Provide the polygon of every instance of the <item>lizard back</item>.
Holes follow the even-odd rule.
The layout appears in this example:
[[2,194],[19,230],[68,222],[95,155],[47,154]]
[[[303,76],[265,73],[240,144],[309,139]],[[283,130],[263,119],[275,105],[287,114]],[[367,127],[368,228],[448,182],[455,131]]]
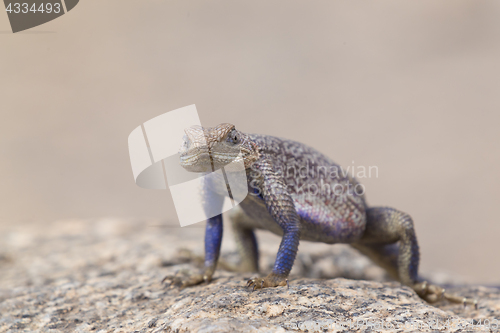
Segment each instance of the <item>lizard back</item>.
[[[288,192],[294,201],[295,208],[301,219],[301,224],[307,224],[307,228],[303,228],[301,239],[318,241],[319,240],[329,243],[348,242],[360,237],[363,232],[366,218],[365,211],[366,207],[363,189],[357,181],[337,164],[320,152],[304,144],[290,140],[265,135],[249,134],[249,138],[256,144],[259,150],[260,158],[265,158],[271,161],[277,176],[285,182]],[[252,186],[252,172],[249,172],[249,192],[254,195],[257,189]],[[244,211],[249,211],[245,207],[243,202]],[[254,169],[252,164],[250,170]]]

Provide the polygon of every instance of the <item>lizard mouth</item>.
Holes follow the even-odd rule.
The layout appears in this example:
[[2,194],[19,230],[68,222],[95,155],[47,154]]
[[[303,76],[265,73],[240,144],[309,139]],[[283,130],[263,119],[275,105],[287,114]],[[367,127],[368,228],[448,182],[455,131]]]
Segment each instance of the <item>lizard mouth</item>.
[[212,165],[216,171],[217,170],[235,161],[241,160],[241,156],[237,154],[211,154],[207,152],[203,152],[195,155],[191,154],[180,154],[180,165],[188,171],[193,172],[213,172]]
[[180,165],[185,169],[190,172],[212,172],[212,164],[209,152],[203,152],[198,154],[192,155],[194,154],[180,154]]

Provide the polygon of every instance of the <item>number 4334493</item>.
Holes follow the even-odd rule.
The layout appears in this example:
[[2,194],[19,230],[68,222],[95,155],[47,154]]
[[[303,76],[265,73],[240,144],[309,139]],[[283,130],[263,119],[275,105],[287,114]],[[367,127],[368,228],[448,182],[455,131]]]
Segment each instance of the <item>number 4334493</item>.
[[33,13],[56,13],[56,14],[61,12],[61,3],[41,3],[40,5],[34,4],[30,7],[28,3],[9,3],[5,10],[9,13],[23,13],[25,14],[30,12]]

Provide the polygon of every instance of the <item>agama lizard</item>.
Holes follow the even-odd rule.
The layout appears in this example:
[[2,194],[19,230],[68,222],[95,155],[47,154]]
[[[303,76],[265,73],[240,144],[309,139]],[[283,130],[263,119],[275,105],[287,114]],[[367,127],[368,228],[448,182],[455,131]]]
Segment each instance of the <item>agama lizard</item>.
[[[250,279],[247,285],[255,289],[288,285],[288,277],[296,257],[300,240],[328,243],[347,243],[367,256],[384,269],[395,279],[410,287],[421,297],[431,303],[443,298],[450,301],[477,305],[477,301],[449,294],[443,288],[420,279],[418,275],[419,257],[419,248],[411,215],[389,207],[368,207],[358,182],[327,157],[316,150],[300,143],[271,136],[241,133],[231,124],[224,123],[212,128],[192,127],[185,130],[184,142],[180,150],[180,163],[187,171],[202,172],[214,170],[238,158],[243,158],[249,194],[239,205],[231,210],[230,216],[242,262],[241,266],[247,271],[258,272],[258,249],[254,229],[266,229],[282,237],[273,270],[267,277]],[[203,272],[182,278],[171,277],[175,284],[185,287],[211,281],[219,258],[223,228],[222,215],[218,215],[207,220],[205,239],[205,258]]]

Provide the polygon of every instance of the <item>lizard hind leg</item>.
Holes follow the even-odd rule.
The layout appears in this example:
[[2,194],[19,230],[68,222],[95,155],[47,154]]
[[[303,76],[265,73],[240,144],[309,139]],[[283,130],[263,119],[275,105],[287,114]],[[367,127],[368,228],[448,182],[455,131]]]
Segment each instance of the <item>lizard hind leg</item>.
[[362,237],[357,241],[351,245],[367,256],[384,269],[395,279],[406,285],[411,286],[418,281],[419,249],[415,233],[412,219],[409,215],[392,208],[386,207],[373,207],[366,210],[366,228]]
[[251,225],[251,219],[240,207],[236,207],[230,211],[230,218],[237,248],[241,262],[236,271],[243,272],[259,272],[258,263],[259,259],[258,246],[254,231]]
[[471,304],[477,306],[477,301],[472,299],[457,296],[447,293],[444,288],[420,280],[418,276],[419,256],[419,249],[412,219],[408,214],[389,207],[373,207],[367,209],[367,220],[365,233],[361,239],[351,245],[370,258],[376,263],[387,271],[393,278],[410,287],[422,298],[431,303],[443,299],[456,303]]

